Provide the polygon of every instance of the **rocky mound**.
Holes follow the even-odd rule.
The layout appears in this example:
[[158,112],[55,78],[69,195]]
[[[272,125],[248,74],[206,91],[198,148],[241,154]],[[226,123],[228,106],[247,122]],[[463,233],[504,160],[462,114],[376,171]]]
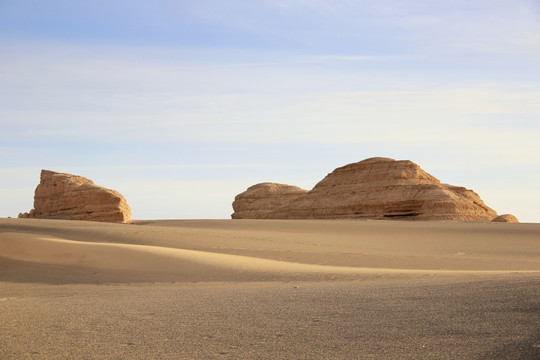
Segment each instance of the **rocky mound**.
[[40,183],[35,190],[34,207],[29,213],[19,214],[19,217],[51,218],[62,219],[83,220],[120,223],[131,222],[131,211],[124,197],[118,192],[96,185],[93,181],[83,177],[69,174],[59,173],[42,169]]
[[307,193],[308,191],[295,186],[273,183],[260,183],[250,187],[244,192],[236,197],[232,205],[234,210],[233,219],[250,218],[264,218],[266,213],[276,211],[285,206],[299,197]]
[[252,202],[251,212],[238,215],[237,211],[249,200],[249,190],[235,197],[233,218],[303,219],[326,219],[349,218],[382,219],[490,221],[496,217],[497,213],[485,205],[476,193],[463,187],[441,184],[438,179],[427,173],[414,163],[407,160],[401,161],[385,158],[372,158],[338,168],[329,174],[310,191],[299,195],[280,206],[276,198],[281,195],[275,193],[273,201],[278,206],[266,207],[262,198],[256,203]]
[[491,221],[496,222],[502,222],[513,223],[517,223],[519,222],[517,218],[514,215],[510,214],[504,214],[496,217]]

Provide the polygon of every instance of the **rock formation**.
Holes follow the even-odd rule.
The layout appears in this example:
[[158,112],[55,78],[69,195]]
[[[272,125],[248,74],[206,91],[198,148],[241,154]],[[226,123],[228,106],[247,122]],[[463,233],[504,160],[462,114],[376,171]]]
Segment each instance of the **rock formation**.
[[[487,221],[494,219],[498,215],[495,211],[485,205],[476,193],[463,187],[442,184],[438,179],[427,173],[414,163],[408,160],[398,161],[386,158],[372,158],[338,168],[329,174],[310,191],[297,189],[293,197],[283,195],[278,191],[273,192],[265,201],[263,192],[259,194],[257,201],[253,201],[252,189],[262,184],[257,185],[236,196],[233,206],[234,212],[231,218],[302,219],[326,219],[349,218],[382,219]],[[278,189],[289,185],[271,184],[273,188]],[[273,206],[267,206],[269,200]]]
[[232,216],[233,219],[248,218],[263,218],[266,213],[277,211],[299,197],[307,193],[308,191],[295,186],[272,183],[260,183],[250,187],[244,192],[236,197],[233,206],[235,212]]
[[496,217],[491,221],[496,222],[502,222],[513,223],[517,223],[519,222],[517,218],[514,215],[510,214],[503,214]]
[[42,169],[40,183],[35,190],[34,207],[29,213],[19,214],[21,218],[47,218],[81,220],[121,223],[128,223],[131,219],[131,211],[124,197],[119,192],[95,185],[93,181],[83,177],[69,174],[59,173]]

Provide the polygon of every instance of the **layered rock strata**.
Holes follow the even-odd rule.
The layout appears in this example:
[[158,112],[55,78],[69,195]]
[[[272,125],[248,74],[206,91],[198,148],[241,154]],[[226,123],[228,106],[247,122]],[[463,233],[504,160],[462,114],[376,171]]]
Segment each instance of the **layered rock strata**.
[[277,211],[308,192],[308,191],[295,186],[267,182],[254,185],[250,187],[244,192],[236,197],[233,206],[235,213],[231,215],[233,219],[250,218],[264,218],[266,213]]
[[127,223],[131,221],[131,211],[124,197],[116,191],[96,185],[92,180],[79,176],[45,170],[41,170],[40,183],[35,190],[34,207],[29,213],[19,214],[19,217],[67,219],[120,223]]
[[[329,219],[348,218],[381,219],[434,220],[492,221],[498,214],[486,205],[475,192],[462,187],[443,184],[436,178],[427,173],[414,163],[408,160],[398,161],[386,158],[372,158],[338,168],[329,174],[310,191],[297,191],[295,198],[290,198],[279,206],[279,192],[272,194],[272,203],[277,206],[266,206],[265,200],[261,198],[256,202],[251,201],[250,212],[241,211],[250,201],[250,190],[238,195],[233,204],[233,218],[298,219]],[[271,184],[278,189],[281,184]]]

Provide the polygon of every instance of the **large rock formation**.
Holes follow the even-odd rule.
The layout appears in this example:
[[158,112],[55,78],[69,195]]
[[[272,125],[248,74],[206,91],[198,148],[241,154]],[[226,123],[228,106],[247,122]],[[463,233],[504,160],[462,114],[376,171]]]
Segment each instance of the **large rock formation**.
[[[476,193],[463,187],[442,184],[438,179],[427,173],[414,163],[407,160],[401,161],[385,158],[372,158],[338,168],[329,174],[310,191],[303,193],[299,189],[295,194],[295,198],[286,198],[280,206],[280,192],[275,192],[269,197],[275,206],[268,206],[264,199],[260,198],[256,202],[252,201],[251,188],[236,197],[233,206],[234,211],[233,218],[302,219],[325,219],[348,218],[383,219],[490,221],[497,216],[496,212],[485,205]],[[276,189],[288,185],[270,184]],[[244,211],[249,202],[250,212]]]
[[233,206],[235,213],[231,215],[233,219],[248,218],[264,218],[266,213],[277,211],[299,197],[307,193],[308,191],[295,186],[272,183],[260,183],[250,187],[244,192],[236,197]]
[[131,211],[124,197],[118,192],[96,185],[93,181],[83,177],[69,174],[59,173],[47,170],[42,170],[40,183],[35,190],[34,207],[29,213],[19,214],[19,217],[47,218],[81,220],[121,223],[128,223],[131,219]]

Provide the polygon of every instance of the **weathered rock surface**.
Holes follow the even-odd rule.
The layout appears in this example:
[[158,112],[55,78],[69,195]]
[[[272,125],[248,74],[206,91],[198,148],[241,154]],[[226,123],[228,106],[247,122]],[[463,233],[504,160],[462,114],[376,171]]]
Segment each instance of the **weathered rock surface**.
[[503,214],[496,217],[491,221],[496,222],[502,222],[513,223],[517,223],[519,222],[517,218],[514,215],[510,214]]
[[273,183],[260,183],[250,187],[244,192],[236,197],[233,203],[234,214],[232,214],[232,219],[251,218],[264,218],[268,212],[276,211],[290,203],[290,202],[307,193],[308,191],[295,186]]
[[96,221],[119,223],[128,223],[131,219],[131,211],[124,197],[118,192],[96,185],[93,181],[83,177],[69,174],[59,173],[47,170],[42,170],[40,183],[35,190],[34,207],[29,213],[19,214],[19,217],[28,218],[49,218]]
[[[280,205],[280,192],[272,193],[272,206],[267,206],[262,193],[256,202],[252,201],[251,188],[236,197],[233,206],[234,211],[233,218],[302,219],[326,219],[349,218],[382,219],[487,221],[494,219],[498,215],[495,211],[485,205],[476,193],[465,188],[441,183],[438,179],[427,173],[414,163],[408,160],[398,161],[386,158],[372,158],[338,168],[329,174],[310,191],[305,193],[297,192],[295,198],[289,199]],[[250,206],[250,212],[241,211],[248,202]]]

